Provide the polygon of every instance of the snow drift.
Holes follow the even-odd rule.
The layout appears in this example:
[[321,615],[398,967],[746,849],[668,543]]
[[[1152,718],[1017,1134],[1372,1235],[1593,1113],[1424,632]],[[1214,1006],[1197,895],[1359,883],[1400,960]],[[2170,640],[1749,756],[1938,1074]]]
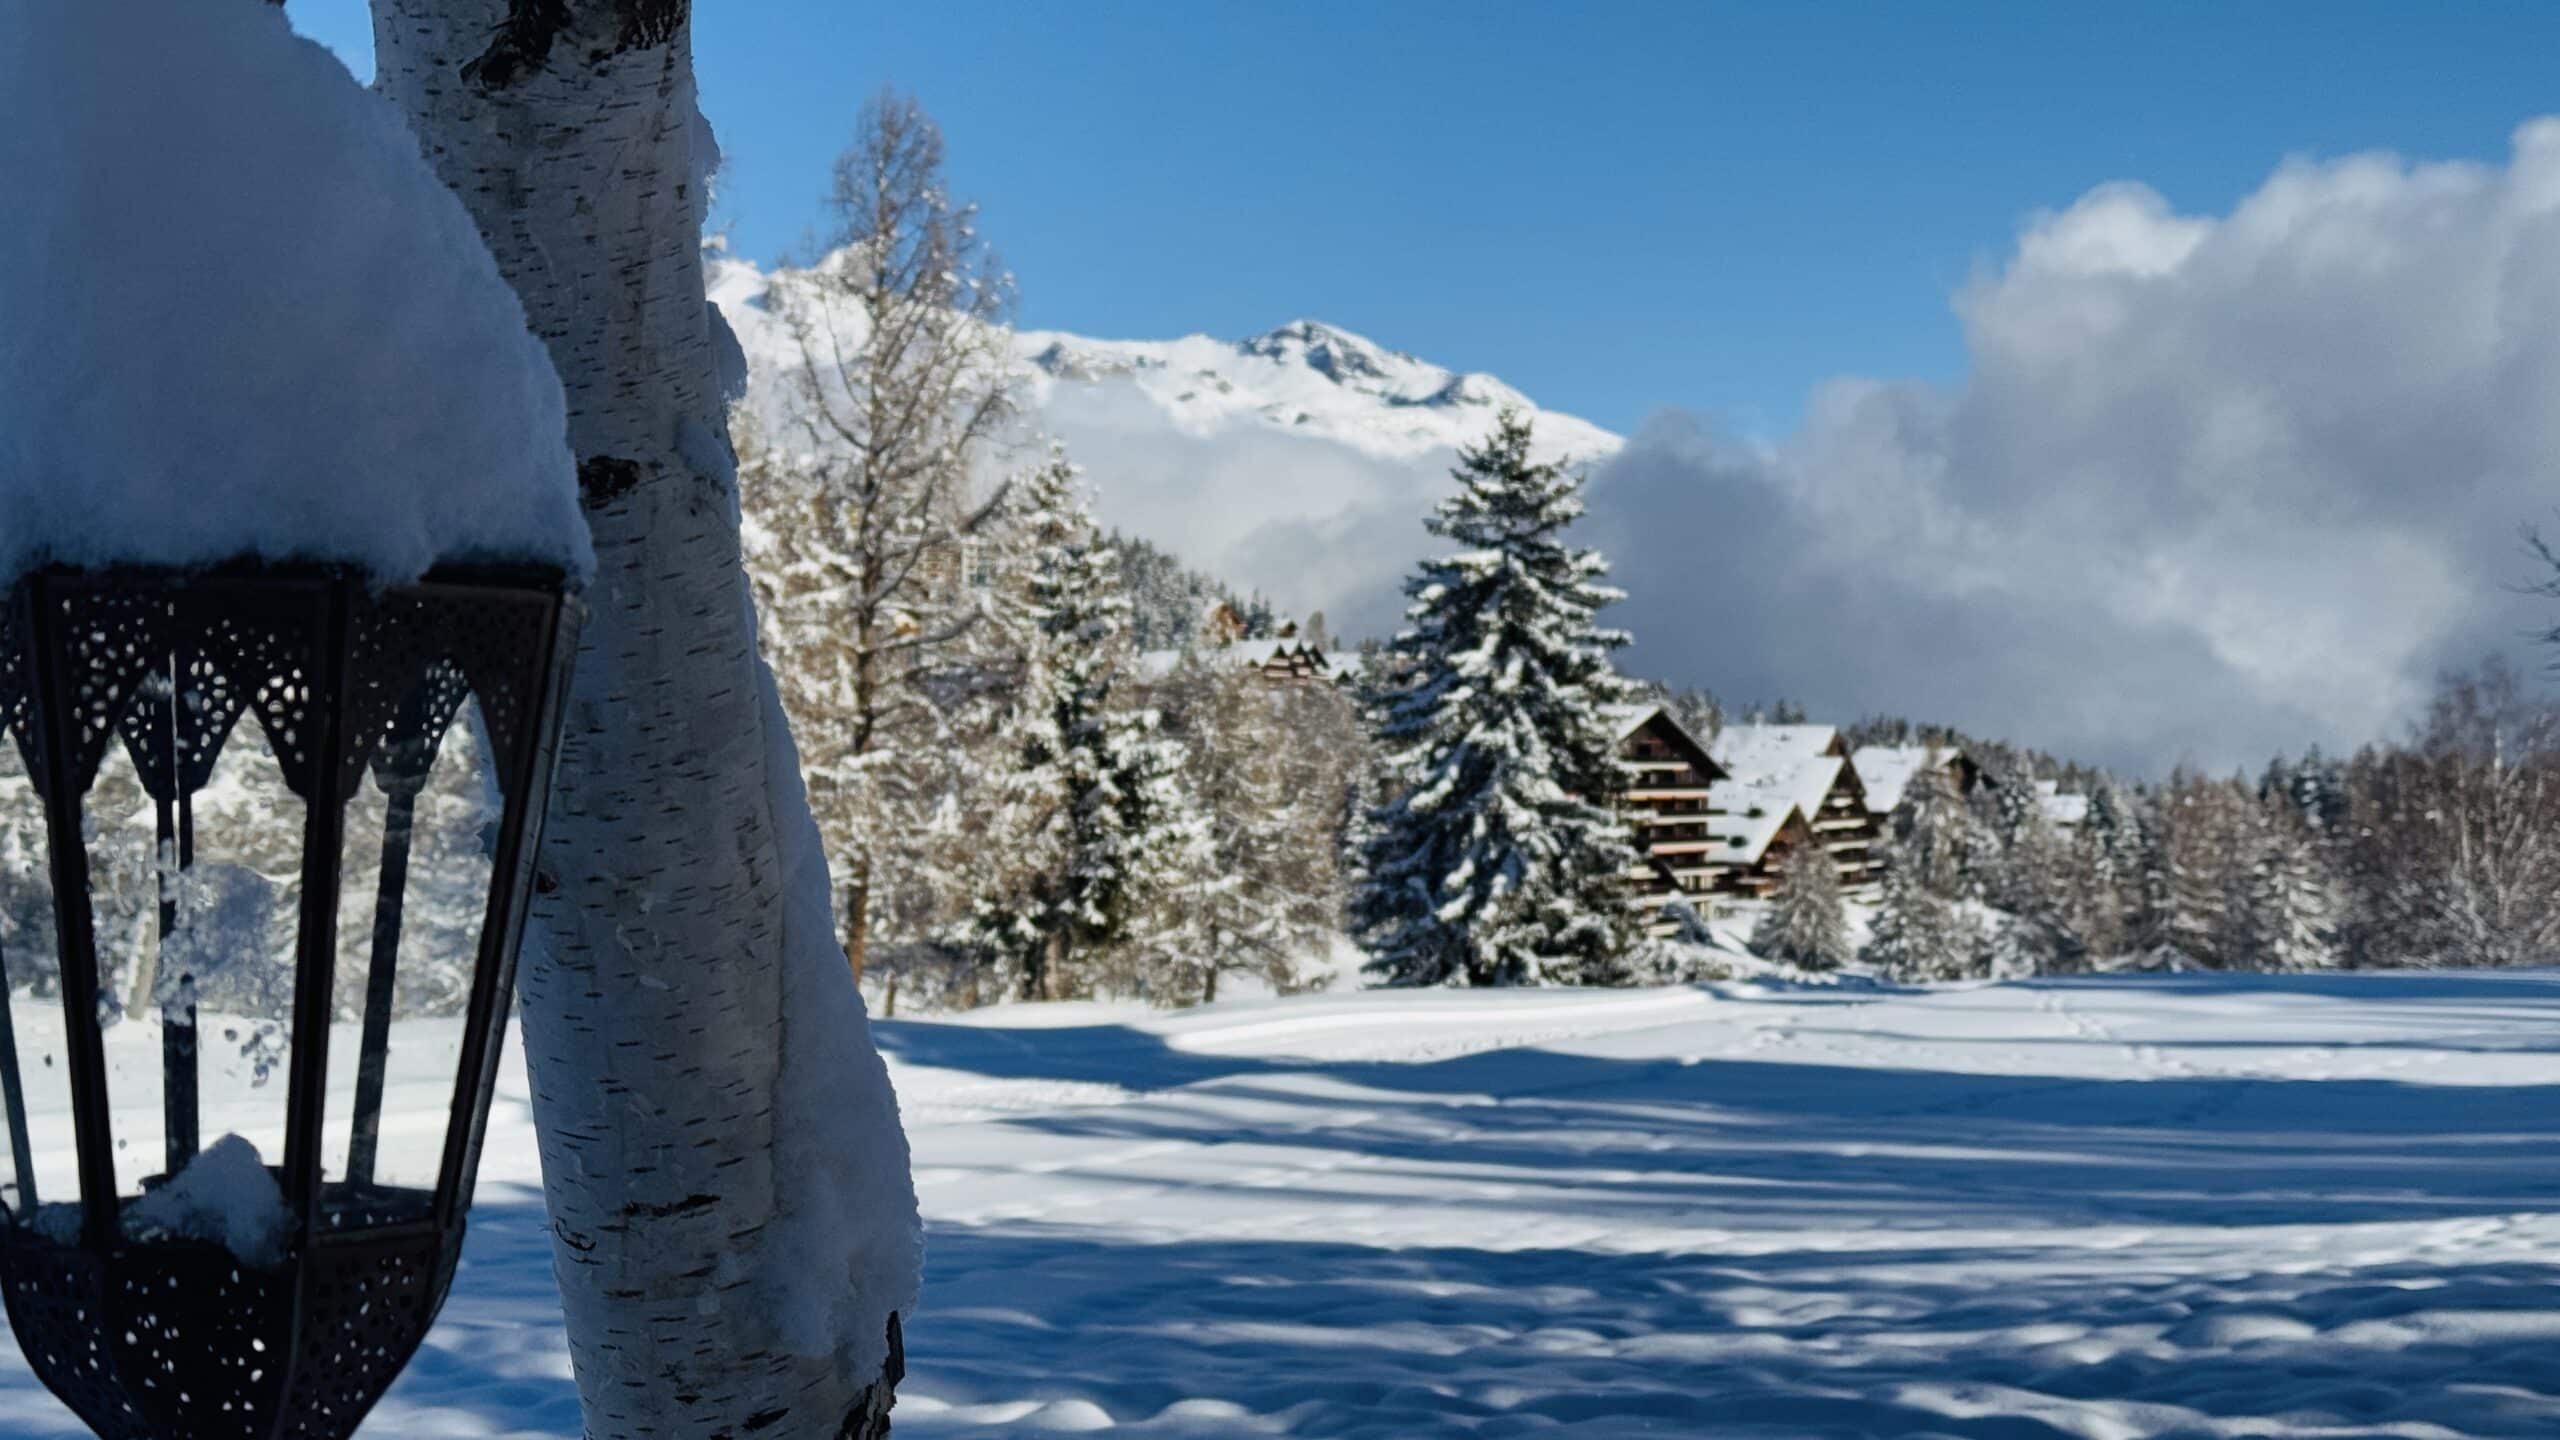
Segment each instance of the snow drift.
[[591,565],[557,376],[463,207],[427,167],[402,119],[321,47],[293,36],[276,6],[185,0],[21,0],[0,10],[0,262],[0,574],[44,562],[196,565],[243,556],[347,562],[394,582],[447,558],[539,560],[582,575]]

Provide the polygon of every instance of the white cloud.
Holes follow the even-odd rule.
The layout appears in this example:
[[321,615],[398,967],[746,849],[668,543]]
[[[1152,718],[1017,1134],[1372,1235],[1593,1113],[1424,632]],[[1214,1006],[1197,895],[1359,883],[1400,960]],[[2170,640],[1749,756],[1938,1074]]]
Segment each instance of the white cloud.
[[2339,747],[2391,732],[2411,711],[2434,669],[2514,644],[2536,617],[2513,588],[2532,577],[2517,531],[2560,505],[2560,119],[2521,128],[2508,165],[2407,164],[2386,155],[2286,164],[2224,217],[2181,216],[2142,185],[2112,184],[2026,226],[2014,255],[1956,299],[1972,364],[1953,387],[1851,380],[1821,387],[1800,433],[1763,451],[1721,441],[1677,414],[1654,421],[1594,481],[1594,533],[1617,558],[1640,668],[1741,696],[1790,694],[1838,715],[1887,708],[2151,769],[2182,759],[2227,766],[2312,740]]
[[1455,453],[1440,449],[1415,456],[1386,456],[1255,422],[1219,423],[1196,432],[1168,425],[1160,409],[1132,388],[1106,386],[1057,386],[1036,416],[1038,427],[1062,440],[1096,485],[1100,519],[1163,544],[1189,564],[1301,614],[1323,610],[1332,626],[1351,634],[1386,634],[1399,623],[1402,579],[1435,544],[1420,522],[1445,486]]

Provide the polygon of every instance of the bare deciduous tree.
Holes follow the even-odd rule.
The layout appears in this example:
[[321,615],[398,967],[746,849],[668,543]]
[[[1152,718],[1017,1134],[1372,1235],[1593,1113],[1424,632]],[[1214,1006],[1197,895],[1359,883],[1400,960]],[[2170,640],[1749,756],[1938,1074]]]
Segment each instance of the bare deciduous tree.
[[837,159],[830,205],[838,221],[830,255],[776,284],[770,301],[800,352],[775,404],[776,463],[768,480],[777,558],[776,631],[802,655],[785,669],[815,808],[843,883],[843,947],[858,978],[864,968],[882,882],[896,880],[894,846],[923,827],[939,798],[921,779],[939,742],[937,707],[964,678],[951,643],[976,621],[976,591],[961,582],[970,543],[1001,509],[1003,487],[975,494],[972,474],[1014,416],[1010,280],[977,232],[975,207],[955,202],[945,188],[943,136],[913,98],[884,90],[863,109],[853,144]]

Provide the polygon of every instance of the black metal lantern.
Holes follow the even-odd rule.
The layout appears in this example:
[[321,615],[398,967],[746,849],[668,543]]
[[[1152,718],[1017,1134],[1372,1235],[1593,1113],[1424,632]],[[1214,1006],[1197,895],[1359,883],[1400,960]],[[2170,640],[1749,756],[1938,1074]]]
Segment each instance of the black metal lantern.
[[338,571],[259,567],[204,573],[46,571],[21,581],[0,624],[0,709],[24,775],[1,775],[0,819],[0,1091],[10,1139],[0,1277],[9,1320],[35,1374],[107,1440],[345,1438],[408,1362],[443,1303],[456,1264],[494,1082],[578,610],[555,574],[449,569],[386,591]]

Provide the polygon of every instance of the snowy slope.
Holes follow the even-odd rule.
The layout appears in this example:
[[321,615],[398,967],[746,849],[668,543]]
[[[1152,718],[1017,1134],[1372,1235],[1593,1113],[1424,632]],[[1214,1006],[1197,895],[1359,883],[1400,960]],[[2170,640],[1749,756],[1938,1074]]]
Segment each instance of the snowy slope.
[[[1494,376],[1450,370],[1316,320],[1299,320],[1244,339],[1098,340],[1049,330],[1016,335],[1027,430],[1064,439],[1094,485],[1104,523],[1155,539],[1185,560],[1301,614],[1325,610],[1337,630],[1384,632],[1401,611],[1397,585],[1428,544],[1420,520],[1442,492],[1458,446],[1482,438],[1505,405],[1532,413],[1539,458],[1592,463],[1616,452],[1621,438],[1577,417],[1545,411]],[[711,297],[737,332],[750,364],[750,402],[777,436],[789,434],[790,397],[771,377],[798,360],[798,343],[764,303],[772,286],[804,283],[800,272],[765,273],[744,262],[715,256],[708,276]],[[833,321],[847,337],[865,333],[859,314],[839,313]]]
[[[1210,1440],[1242,1436],[1935,1437],[2134,1440],[2138,1437],[2518,1437],[2560,1434],[2560,1268],[2559,974],[2485,974],[2141,977],[1903,992],[1735,987],[1647,992],[1373,993],[1240,1003],[1166,1016],[1100,1006],[1003,1007],[967,1023],[881,1023],[910,1122],[932,1243],[925,1309],[913,1321],[899,1435],[1005,1437],[1079,1431]],[[378,1440],[577,1435],[521,1078],[504,1079],[468,1262],[428,1351],[363,1433]],[[67,1437],[77,1432],[10,1353],[0,1364],[0,1434]]]
[[1499,411],[1508,406],[1533,413],[1540,459],[1596,460],[1616,451],[1620,438],[1575,417],[1541,412],[1526,396],[1490,375],[1450,371],[1320,321],[1301,319],[1247,340],[1227,341],[1196,335],[1170,341],[1095,341],[1061,332],[1025,332],[1016,337],[1018,350],[1031,375],[1030,398],[1042,412],[1061,405],[1061,392],[1083,387],[1119,387],[1143,396],[1172,430],[1207,437],[1235,427],[1270,427],[1385,460],[1425,458],[1483,438]]

